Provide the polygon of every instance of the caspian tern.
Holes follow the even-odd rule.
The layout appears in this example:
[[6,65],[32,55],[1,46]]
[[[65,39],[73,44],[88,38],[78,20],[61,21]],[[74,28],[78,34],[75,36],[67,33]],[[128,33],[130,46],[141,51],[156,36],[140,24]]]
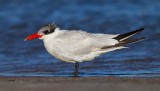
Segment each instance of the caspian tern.
[[124,45],[140,41],[146,39],[146,37],[134,39],[127,39],[130,37],[144,30],[144,28],[139,29],[125,34],[120,35],[118,34],[111,34],[93,33],[88,33],[84,31],[78,30],[79,31],[73,30],[60,30],[55,24],[51,23],[52,24],[48,24],[40,29],[38,32],[38,33],[33,34],[25,39],[25,40],[29,40],[37,38],[42,39],[44,43],[45,47],[50,54],[56,58],[62,61],[66,62],[75,63],[75,70],[73,76],[74,77],[78,77],[78,72],[79,62],[90,61],[103,54],[120,49],[127,48],[122,45]]

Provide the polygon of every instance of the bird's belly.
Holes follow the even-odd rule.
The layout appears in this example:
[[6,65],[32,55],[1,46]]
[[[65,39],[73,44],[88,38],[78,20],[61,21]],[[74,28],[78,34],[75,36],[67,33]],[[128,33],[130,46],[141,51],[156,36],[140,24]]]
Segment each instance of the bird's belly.
[[50,54],[56,58],[62,61],[67,62],[74,63],[77,61],[72,59],[74,58],[70,57],[72,56],[68,57],[66,52],[65,54],[62,50],[60,50],[62,49],[57,46],[52,45],[52,46],[45,45],[45,47],[49,54]]

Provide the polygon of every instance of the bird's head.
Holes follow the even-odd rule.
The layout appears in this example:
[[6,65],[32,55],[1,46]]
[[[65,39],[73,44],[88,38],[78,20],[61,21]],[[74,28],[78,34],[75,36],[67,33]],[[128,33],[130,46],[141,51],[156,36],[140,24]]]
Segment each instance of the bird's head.
[[52,23],[51,24],[47,24],[47,25],[41,28],[40,29],[38,32],[38,33],[33,34],[26,38],[25,40],[29,40],[39,38],[40,39],[44,39],[45,37],[46,36],[51,34],[54,33],[55,29],[56,29],[56,25]]

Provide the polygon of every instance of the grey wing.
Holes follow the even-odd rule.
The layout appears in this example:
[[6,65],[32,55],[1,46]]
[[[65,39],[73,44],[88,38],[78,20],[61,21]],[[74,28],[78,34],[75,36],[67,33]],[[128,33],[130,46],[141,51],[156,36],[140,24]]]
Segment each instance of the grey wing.
[[117,44],[119,42],[115,39],[112,38],[117,36],[117,33],[116,35],[110,34],[93,34],[81,31],[71,31],[67,32],[69,31],[66,32],[62,35],[58,37],[64,42],[60,42],[65,44],[62,44],[66,46],[63,47],[63,51],[64,49],[66,53],[70,53],[72,55],[78,55],[76,56],[80,55],[78,56],[82,55],[81,56],[88,54],[92,52],[101,51],[104,46],[109,46]]

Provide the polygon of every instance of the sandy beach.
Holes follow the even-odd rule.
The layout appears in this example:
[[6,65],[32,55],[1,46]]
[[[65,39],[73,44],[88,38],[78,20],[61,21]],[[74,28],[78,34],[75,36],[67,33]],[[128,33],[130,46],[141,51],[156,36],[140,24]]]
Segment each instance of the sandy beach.
[[99,91],[97,90],[102,91],[159,91],[160,87],[160,78],[126,78],[114,77],[110,76],[112,77],[82,77],[78,78],[66,77],[0,77],[0,91]]

